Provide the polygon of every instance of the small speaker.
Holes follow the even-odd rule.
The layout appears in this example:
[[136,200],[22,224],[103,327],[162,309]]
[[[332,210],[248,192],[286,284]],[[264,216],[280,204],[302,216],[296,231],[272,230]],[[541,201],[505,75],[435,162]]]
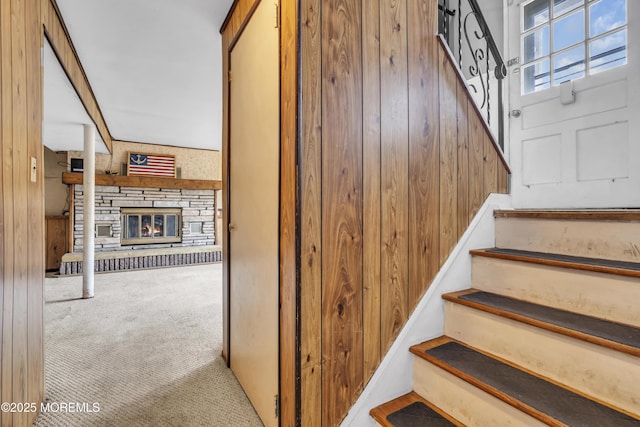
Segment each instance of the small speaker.
[[121,163],[121,176],[127,176],[127,163],[123,163],[125,162]]
[[71,158],[70,164],[71,170],[71,172],[83,172],[83,159],[81,158]]
[[177,179],[181,179],[181,167],[176,167],[176,177]]

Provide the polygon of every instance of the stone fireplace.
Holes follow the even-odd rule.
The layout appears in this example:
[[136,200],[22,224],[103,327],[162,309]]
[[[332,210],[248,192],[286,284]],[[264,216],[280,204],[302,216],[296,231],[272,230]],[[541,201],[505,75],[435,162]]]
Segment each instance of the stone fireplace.
[[[95,271],[109,271],[221,261],[221,248],[215,244],[215,216],[216,212],[215,189],[172,188],[154,187],[136,187],[123,184],[119,185],[95,185]],[[83,233],[84,225],[83,184],[70,185],[73,198],[72,221],[72,242],[73,252],[63,256],[59,274],[80,274],[82,269]]]
[[[109,186],[96,186],[95,193],[96,252],[119,250],[149,249],[152,245],[157,248],[215,245],[214,218],[214,190],[173,189],[169,188],[144,188]],[[83,226],[83,185],[76,185],[74,193],[74,252],[82,252]]]

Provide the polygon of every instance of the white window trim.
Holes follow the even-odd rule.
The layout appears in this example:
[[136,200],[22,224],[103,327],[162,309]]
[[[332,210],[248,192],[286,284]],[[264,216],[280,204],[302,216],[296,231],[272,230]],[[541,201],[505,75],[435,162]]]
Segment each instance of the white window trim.
[[[629,51],[629,33],[628,29],[629,21],[629,11],[628,0],[625,0],[626,10],[625,21],[623,25],[616,27],[594,37],[589,37],[590,29],[589,25],[590,19],[589,6],[602,0],[584,0],[581,6],[553,18],[553,0],[549,0],[549,16],[548,20],[523,32],[524,24],[524,6],[537,0],[526,0],[519,3],[520,9],[519,27],[520,39],[520,56],[524,59],[524,40],[527,35],[532,34],[546,25],[549,25],[549,53],[532,61],[526,63],[522,62],[520,70],[520,92],[522,97],[531,97],[545,93],[549,96],[543,96],[540,100],[557,96],[561,86],[553,82],[553,57],[557,55],[580,46],[584,47],[585,55],[585,63],[584,76],[571,80],[575,84],[582,81],[589,81],[589,86],[599,85],[598,80],[602,80],[602,84],[612,81],[622,78],[616,76],[624,73],[613,73],[617,70],[626,68],[628,61],[624,64],[613,68],[593,73],[589,71],[590,58],[589,49],[589,43],[620,31],[627,30],[627,56]],[[553,22],[579,12],[580,10],[584,11],[585,22],[584,27],[585,37],[581,42],[573,44],[555,52],[553,50]],[[549,87],[528,93],[524,93],[524,69],[548,59],[549,63]],[[602,75],[608,76],[602,79]]]

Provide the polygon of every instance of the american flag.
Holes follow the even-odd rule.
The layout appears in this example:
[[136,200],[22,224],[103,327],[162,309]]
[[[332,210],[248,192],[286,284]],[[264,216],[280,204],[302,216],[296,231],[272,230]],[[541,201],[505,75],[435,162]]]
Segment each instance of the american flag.
[[175,156],[168,156],[147,154],[135,153],[129,153],[128,174],[129,176],[136,175],[146,176],[175,177]]

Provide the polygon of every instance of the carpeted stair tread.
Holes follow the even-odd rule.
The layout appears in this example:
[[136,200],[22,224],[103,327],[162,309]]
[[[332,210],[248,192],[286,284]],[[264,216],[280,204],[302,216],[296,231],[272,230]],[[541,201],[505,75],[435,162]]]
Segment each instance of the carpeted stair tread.
[[387,416],[387,420],[395,427],[415,427],[426,426],[443,427],[456,426],[423,403],[419,402],[415,402]]
[[553,331],[625,352],[633,355],[640,356],[640,328],[609,321],[553,308],[483,291],[470,290],[442,296],[447,300],[460,303],[498,315],[527,323]]
[[594,258],[573,256],[560,254],[528,251],[502,248],[490,248],[486,249],[469,251],[472,255],[498,258],[517,261],[534,263],[569,268],[628,276],[635,277],[640,277],[640,263]]
[[443,412],[414,392],[411,392],[407,394],[385,403],[371,410],[370,415],[381,425],[385,427],[419,427],[423,426],[432,427],[448,427],[465,426]]
[[640,426],[640,421],[606,406],[600,404],[494,358],[481,353],[456,341],[442,338],[434,341],[434,345],[427,343],[412,348],[412,352],[470,383],[471,384],[540,420],[550,425],[589,426],[604,426],[636,427]]

